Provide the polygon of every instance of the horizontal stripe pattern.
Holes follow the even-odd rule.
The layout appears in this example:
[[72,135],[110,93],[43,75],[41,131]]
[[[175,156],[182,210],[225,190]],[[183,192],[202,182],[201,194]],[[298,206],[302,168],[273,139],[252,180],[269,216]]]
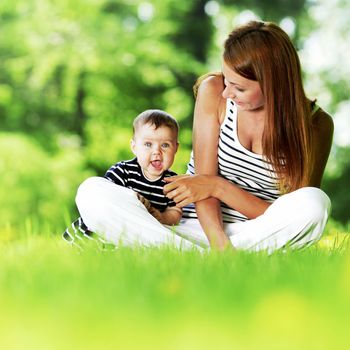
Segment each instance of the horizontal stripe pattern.
[[109,243],[99,236],[95,234],[88,229],[84,223],[81,218],[78,218],[66,229],[62,235],[62,237],[66,242],[80,250],[84,250],[87,245],[91,244],[95,244],[99,250],[115,250],[116,246]]
[[[280,192],[277,185],[277,175],[270,163],[260,155],[251,152],[243,147],[240,143],[237,134],[237,109],[233,101],[228,98],[225,119],[220,128],[219,142],[218,147],[218,174],[244,190],[268,202],[272,202],[280,196]],[[244,215],[222,203],[221,205],[223,221],[227,223],[248,220]],[[183,216],[189,218],[197,218],[194,205],[190,204],[183,209]],[[193,152],[186,172],[190,174],[195,174]]]
[[160,178],[154,181],[147,180],[143,174],[140,166],[138,163],[136,157],[135,159],[120,162],[112,166],[105,174],[105,178],[115,183],[124,187],[129,188],[139,193],[151,202],[152,206],[158,210],[163,211],[168,207],[177,205],[174,202],[166,197],[163,192],[163,188],[166,183],[164,180],[165,177],[175,176],[177,174],[170,170],[166,170]]

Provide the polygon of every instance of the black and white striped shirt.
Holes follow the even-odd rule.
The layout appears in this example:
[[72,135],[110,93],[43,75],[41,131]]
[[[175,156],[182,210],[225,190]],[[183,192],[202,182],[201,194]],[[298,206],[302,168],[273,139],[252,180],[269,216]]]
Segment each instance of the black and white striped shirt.
[[[271,165],[263,156],[252,152],[243,147],[239,141],[237,134],[237,107],[231,99],[227,99],[226,112],[225,119],[220,128],[219,142],[218,147],[218,174],[248,192],[258,197],[267,201],[272,202],[280,196],[280,192],[278,188],[277,176]],[[224,222],[234,222],[247,220],[247,217],[223,203],[221,205]],[[191,204],[183,209],[183,217],[188,218],[197,218],[194,205]],[[195,174],[193,152],[188,165],[187,173]]]
[[[177,175],[176,173],[170,170],[164,171],[161,177],[153,181],[149,180],[145,177],[139,164],[138,163],[136,158],[133,159],[119,162],[109,168],[104,177],[117,185],[129,188],[139,193],[148,200],[149,200],[152,206],[162,212],[168,207],[172,207],[176,205],[174,201],[166,197],[163,192],[163,188],[166,183],[164,180],[165,177],[169,177]],[[84,223],[82,218],[78,218],[67,228],[63,234],[63,238],[72,244],[76,239],[74,238],[91,237],[92,233]]]
[[165,177],[169,177],[177,175],[176,173],[170,170],[166,170],[161,177],[153,181],[149,180],[144,176],[141,168],[136,158],[126,161],[122,161],[114,165],[106,172],[104,177],[118,185],[129,188],[139,193],[151,202],[152,206],[162,212],[168,207],[174,206],[177,204],[172,200],[167,198],[163,192],[163,188],[166,183],[164,180]]

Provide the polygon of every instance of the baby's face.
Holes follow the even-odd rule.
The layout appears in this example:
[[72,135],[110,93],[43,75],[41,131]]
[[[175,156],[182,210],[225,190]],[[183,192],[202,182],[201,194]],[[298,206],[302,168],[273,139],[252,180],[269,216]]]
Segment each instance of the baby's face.
[[139,126],[135,132],[134,138],[131,142],[131,146],[132,150],[136,156],[146,178],[150,180],[154,180],[160,177],[164,171],[170,168],[173,163],[176,152],[178,148],[178,145],[176,132],[165,126],[161,126],[156,129],[154,125],[149,124],[145,124]]

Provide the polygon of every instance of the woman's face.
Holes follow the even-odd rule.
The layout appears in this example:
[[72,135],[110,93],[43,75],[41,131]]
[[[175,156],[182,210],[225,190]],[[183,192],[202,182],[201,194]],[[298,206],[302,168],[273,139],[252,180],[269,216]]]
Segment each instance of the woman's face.
[[225,88],[221,95],[226,99],[229,98],[233,100],[237,105],[241,109],[247,111],[252,111],[260,109],[264,106],[264,97],[261,90],[259,83],[256,81],[250,80],[243,77],[235,72],[223,61],[222,72],[224,76],[224,80]]

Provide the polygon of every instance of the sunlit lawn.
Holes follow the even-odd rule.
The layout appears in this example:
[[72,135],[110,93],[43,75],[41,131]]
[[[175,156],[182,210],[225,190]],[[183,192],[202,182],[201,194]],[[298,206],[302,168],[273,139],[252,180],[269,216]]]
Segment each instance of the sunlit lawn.
[[318,245],[305,251],[278,253],[271,255],[251,253],[223,254],[201,254],[197,252],[179,252],[171,248],[153,249],[132,249],[122,248],[115,251],[102,252],[91,246],[80,252],[68,246],[57,235],[22,234],[17,237],[3,233],[0,245],[0,349],[217,349],[348,349],[350,342],[349,330],[350,314],[350,248],[346,238],[348,234],[331,225],[327,234]]

